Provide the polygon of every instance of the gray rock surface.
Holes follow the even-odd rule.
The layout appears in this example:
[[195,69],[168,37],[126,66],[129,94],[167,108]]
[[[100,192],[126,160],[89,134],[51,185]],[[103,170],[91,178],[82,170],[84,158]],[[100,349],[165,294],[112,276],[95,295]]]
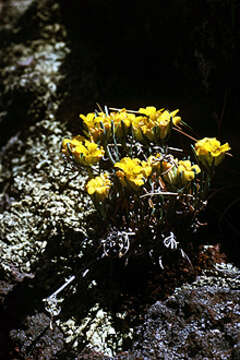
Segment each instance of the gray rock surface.
[[219,264],[216,268],[200,276],[191,284],[186,284],[175,290],[174,294],[165,301],[158,301],[147,312],[144,323],[137,331],[137,339],[133,346],[133,350],[131,359],[186,359],[207,360],[212,359],[216,360],[235,359],[240,359],[240,270],[228,264]]
[[22,16],[26,16],[29,21],[33,21],[38,31],[26,42],[24,38],[17,42],[17,34],[23,32],[27,24],[19,22],[16,26],[17,16],[8,30],[14,34],[13,39],[1,51],[1,58],[2,68],[0,73],[4,90],[2,96],[2,102],[5,106],[0,125],[2,129],[1,141],[3,144],[14,131],[14,136],[10,138],[4,146],[0,154],[0,184],[3,190],[0,196],[0,203],[4,210],[0,215],[0,248],[2,261],[0,266],[6,271],[9,263],[13,263],[21,268],[25,272],[30,271],[31,266],[46,245],[46,240],[58,231],[57,229],[67,227],[84,233],[84,223],[83,219],[91,210],[90,202],[84,192],[83,183],[86,176],[79,174],[78,178],[69,182],[68,186],[64,187],[68,180],[76,175],[76,170],[67,170],[60,152],[61,143],[64,136],[70,135],[67,131],[65,125],[60,123],[56,118],[56,114],[60,101],[64,97],[57,94],[57,88],[60,81],[65,75],[59,71],[69,51],[65,41],[66,34],[63,25],[59,25],[59,4],[54,1],[35,1],[24,5],[10,3],[6,10],[6,16],[12,13],[13,9]]
[[55,114],[58,108],[60,99],[57,92],[58,85],[65,75],[60,68],[69,52],[69,48],[66,44],[66,31],[64,26],[59,24],[60,19],[59,6],[56,1],[22,1],[18,2],[9,0],[3,5],[2,12],[2,19],[4,19],[0,27],[0,39],[2,38],[0,53],[1,58],[0,83],[1,98],[0,107],[0,131],[1,133],[0,144],[3,145],[9,137],[15,135],[17,131],[21,131],[30,124],[34,124],[38,120],[44,119],[51,115]]

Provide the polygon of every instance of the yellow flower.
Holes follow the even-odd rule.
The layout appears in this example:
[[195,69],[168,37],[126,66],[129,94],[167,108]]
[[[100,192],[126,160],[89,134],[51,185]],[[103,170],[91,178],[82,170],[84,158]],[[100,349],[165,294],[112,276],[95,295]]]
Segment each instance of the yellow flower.
[[181,121],[181,117],[179,116],[175,116],[179,111],[179,109],[177,109],[171,112],[170,113],[170,117],[172,117],[173,125],[178,125]]
[[152,106],[149,106],[145,108],[140,108],[139,107],[138,112],[142,114],[146,114],[152,121],[155,121],[157,117],[158,112],[162,110],[161,108],[161,110],[157,111],[157,109],[156,108]]
[[82,114],[79,115],[79,117],[83,120],[86,125],[88,129],[94,128],[95,126],[96,121],[95,120],[96,116],[95,113],[88,113],[86,116]]
[[177,174],[179,178],[181,184],[185,184],[188,182],[192,181],[195,177],[195,175],[201,172],[201,171],[198,165],[192,165],[190,161],[188,160],[182,161],[184,160],[180,160],[178,163]]
[[[70,155],[70,153],[71,152],[72,154],[73,149],[77,146],[83,142],[81,141],[85,141],[85,138],[79,134],[71,139],[63,139],[62,144],[62,152],[66,155]],[[69,153],[69,148],[70,150],[70,152]]]
[[[126,109],[124,108],[117,112],[111,112],[110,114],[110,118],[113,122],[115,126],[116,135],[121,137],[127,132],[135,118],[135,116],[136,115],[127,113]],[[123,127],[125,127],[124,131],[123,128]]]
[[157,155],[150,155],[148,158],[148,162],[154,171],[155,170],[160,171],[161,169],[161,165],[162,155],[159,153],[155,154]]
[[163,160],[161,163],[161,167],[163,178],[167,183],[174,185],[178,182],[177,171],[177,169],[178,159],[171,158],[171,162],[170,162]]
[[163,161],[162,160],[161,166],[162,164],[163,177],[166,182],[170,184],[175,185],[181,186],[187,183],[192,181],[195,177],[196,174],[200,173],[200,169],[198,165],[192,165],[190,161],[188,160],[184,160],[172,159],[171,162]]
[[145,136],[148,140],[153,141],[154,139],[154,134],[153,129],[155,125],[155,124],[150,118],[142,116],[139,116],[135,118],[132,123],[134,134],[137,140],[141,141],[145,140],[144,139]]
[[[156,141],[165,139],[169,133],[171,125],[171,119],[173,124],[173,125],[177,125],[181,121],[181,117],[176,115],[179,111],[178,109],[172,112],[162,109],[157,110],[155,107],[147,107],[145,108],[141,108],[137,111],[142,114],[134,119],[132,124],[135,136],[137,140],[142,141],[145,137],[151,141],[155,140]],[[144,116],[145,113],[148,116]]]
[[103,127],[104,127],[106,132],[108,132],[111,127],[111,122],[109,116],[102,112],[101,112],[97,115],[94,113],[88,113],[86,116],[82,114],[80,114],[80,118],[82,119],[88,130],[88,134],[92,137],[94,141],[96,141],[101,137],[104,132]]
[[230,150],[230,147],[228,143],[226,143],[222,145],[221,144],[216,138],[211,138],[205,137],[195,143],[195,150],[196,154],[201,162],[206,166],[208,167],[213,165],[216,166],[223,160],[226,152]]
[[141,160],[137,158],[134,158],[132,159],[128,157],[125,157],[121,159],[120,162],[115,163],[114,166],[122,170],[124,170],[123,171],[127,177],[135,176],[136,175],[140,173],[142,169],[140,164],[141,162]]
[[107,132],[111,129],[111,120],[109,116],[102,112],[100,112],[99,114],[98,112],[98,117],[97,115],[95,119],[97,127],[100,127],[98,128],[102,129],[102,124]]
[[100,111],[97,115],[94,113],[90,113],[86,115],[80,114],[80,118],[82,119],[88,130],[88,134],[92,137],[95,142],[104,135],[108,137],[111,135],[112,125],[114,125],[116,135],[121,136],[124,134],[123,126],[125,127],[125,131],[127,131],[136,115],[127,113],[126,109],[122,108],[119,112],[112,112],[108,115]]
[[166,109],[164,112],[160,114],[160,115],[157,119],[157,126],[159,127],[160,131],[160,139],[165,139],[168,134],[170,130],[171,121],[170,114]]
[[[62,152],[67,155],[72,155],[75,161],[83,165],[85,165],[90,166],[95,164],[100,161],[100,160],[104,155],[104,151],[103,147],[98,147],[98,146],[95,142],[90,141],[79,135],[70,140],[71,139],[64,139],[62,143]],[[70,153],[69,151],[70,148]]]
[[152,171],[152,168],[149,162],[147,161],[142,161],[141,164],[142,168],[142,172],[145,178],[147,178],[151,175]]
[[128,114],[125,108],[124,108],[117,112],[111,112],[110,114],[113,121],[116,127],[121,124],[122,120],[127,128],[128,127],[131,125],[131,118],[133,118],[136,116],[133,114]]
[[116,172],[116,174],[123,186],[127,187],[129,185],[135,190],[139,187],[143,185],[145,181],[151,173],[152,170],[150,165],[148,163],[137,158],[132,159],[128,157],[125,157],[120,160],[120,162],[115,163],[114,167],[121,169]]
[[73,153],[77,160],[81,163],[85,165],[93,165],[100,161],[100,160],[104,155],[104,151],[103,147],[99,147],[96,143],[85,140],[85,143],[76,147]]
[[94,141],[97,141],[102,132],[102,130],[97,124],[96,118],[96,114],[94,113],[88,113],[86,116],[82,114],[79,115],[82,120],[87,128],[88,132],[87,135],[91,135],[89,136],[92,137]]
[[106,198],[108,196],[112,183],[107,173],[103,173],[98,176],[88,181],[87,185],[86,183],[86,188],[89,195],[95,195],[98,200],[102,200]]

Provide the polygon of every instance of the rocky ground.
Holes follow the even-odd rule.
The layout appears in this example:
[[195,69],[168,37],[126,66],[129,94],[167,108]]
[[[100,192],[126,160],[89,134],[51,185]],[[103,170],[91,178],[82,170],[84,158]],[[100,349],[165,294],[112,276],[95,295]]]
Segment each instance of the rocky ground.
[[[126,268],[121,260],[102,259],[99,249],[99,240],[104,230],[97,221],[91,202],[85,193],[83,185],[87,175],[78,171],[65,163],[60,151],[62,137],[71,136],[78,127],[78,115],[100,96],[98,82],[103,80],[105,75],[93,65],[107,45],[104,41],[101,46],[91,51],[91,61],[87,61],[86,50],[91,46],[85,41],[73,42],[73,33],[76,25],[75,15],[71,26],[71,17],[65,3],[52,0],[10,0],[0,3],[1,22],[0,27],[0,135],[0,258],[0,359],[191,359],[240,359],[240,325],[240,271],[221,250],[216,239],[203,240],[207,232],[194,236],[188,250],[192,265],[173,254],[163,271],[145,259],[131,261]],[[55,297],[48,297],[73,276],[73,281]],[[108,79],[106,86],[110,94],[114,86]],[[232,234],[232,243],[237,248],[235,238]],[[115,97],[122,96],[119,89]]]

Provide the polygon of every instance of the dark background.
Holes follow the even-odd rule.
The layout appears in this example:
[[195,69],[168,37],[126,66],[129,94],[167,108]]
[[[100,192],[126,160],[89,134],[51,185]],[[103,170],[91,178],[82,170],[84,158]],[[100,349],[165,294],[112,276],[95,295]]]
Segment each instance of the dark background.
[[163,1],[133,1],[129,2],[111,1],[65,1],[62,8],[64,21],[67,27],[73,50],[69,62],[72,75],[70,87],[71,97],[77,97],[85,104],[97,101],[103,104],[136,108],[141,105],[167,106],[172,109],[179,107],[185,121],[192,124],[201,135],[220,136],[225,140],[238,129],[237,111],[239,92],[238,64],[240,27],[240,8],[238,2],[225,0],[217,1],[212,0],[196,1],[181,0]]

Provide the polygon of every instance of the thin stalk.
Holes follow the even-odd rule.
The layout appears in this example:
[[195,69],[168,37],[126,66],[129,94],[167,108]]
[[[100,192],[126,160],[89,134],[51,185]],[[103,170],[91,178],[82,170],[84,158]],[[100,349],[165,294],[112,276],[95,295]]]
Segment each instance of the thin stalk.
[[106,148],[109,158],[111,161],[113,165],[114,165],[116,161],[114,160],[110,151],[109,146],[108,144],[106,147]]
[[[141,115],[149,118],[150,117],[146,114],[140,113],[142,112],[131,110],[127,110],[126,108],[126,112],[129,113]],[[111,108],[113,107],[109,108],[109,110],[116,111],[120,112],[122,110],[119,108]]]
[[75,280],[76,276],[75,278],[75,275],[73,275],[67,280],[66,281],[60,288],[59,288],[46,299],[43,300],[50,300],[50,299],[55,297],[68,286],[71,282]]
[[154,192],[152,193],[148,193],[140,196],[140,198],[146,197],[147,196],[162,195],[178,196],[180,195],[189,197],[193,197],[193,195],[189,194],[183,194],[171,192]]

